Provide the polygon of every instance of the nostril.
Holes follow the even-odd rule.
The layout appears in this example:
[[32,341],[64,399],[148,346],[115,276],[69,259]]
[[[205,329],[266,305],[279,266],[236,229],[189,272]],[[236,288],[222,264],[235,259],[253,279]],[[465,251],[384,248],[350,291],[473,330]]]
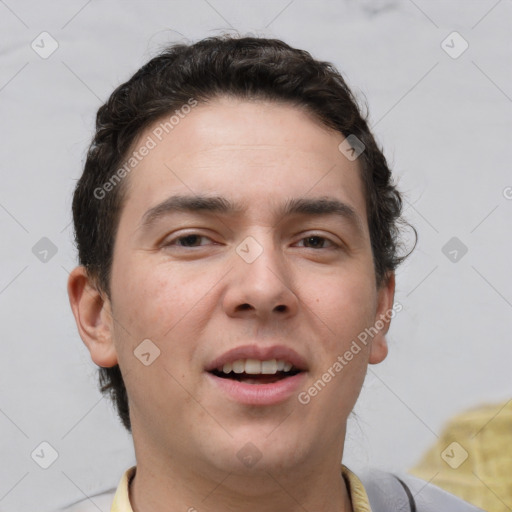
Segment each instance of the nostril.
[[246,303],[242,304],[237,307],[237,310],[241,310],[241,311],[250,309],[253,307],[250,304]]
[[280,306],[276,306],[275,310],[281,312],[286,311],[286,306],[284,305],[278,305]]

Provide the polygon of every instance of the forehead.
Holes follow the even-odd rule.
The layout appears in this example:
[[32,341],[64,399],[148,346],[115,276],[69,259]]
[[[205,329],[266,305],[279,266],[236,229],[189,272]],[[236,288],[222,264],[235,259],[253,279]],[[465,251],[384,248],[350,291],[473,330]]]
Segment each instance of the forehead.
[[344,139],[343,135],[324,126],[310,114],[295,106],[258,100],[252,101],[221,97],[207,104],[199,104],[187,114],[174,118],[171,125],[169,116],[155,122],[142,133],[134,146],[136,151],[144,146],[152,147],[128,176],[129,184],[125,206],[133,221],[141,220],[147,210],[173,194],[224,196],[235,203],[259,210],[264,203],[277,207],[286,200],[301,197],[335,197],[352,206],[364,220],[366,213],[359,163],[347,159],[337,148]]

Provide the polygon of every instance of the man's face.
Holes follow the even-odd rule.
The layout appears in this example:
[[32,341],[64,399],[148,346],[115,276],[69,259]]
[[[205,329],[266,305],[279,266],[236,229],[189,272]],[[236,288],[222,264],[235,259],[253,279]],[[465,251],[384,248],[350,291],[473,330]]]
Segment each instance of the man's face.
[[[223,98],[194,108],[161,142],[153,135],[157,122],[139,137],[139,148],[150,136],[158,143],[128,176],[129,186],[116,237],[111,280],[111,340],[126,382],[136,451],[198,468],[206,463],[223,471],[252,471],[256,468],[288,467],[325,458],[339,462],[347,418],[360,392],[368,363],[380,362],[387,354],[383,334],[379,334],[339,371],[306,404],[297,397],[316,383],[350,347],[353,340],[391,307],[393,287],[376,288],[363,188],[358,161],[350,161],[337,149],[344,136],[325,128],[295,106]],[[302,371],[294,377],[284,377],[276,384],[262,384],[277,377],[253,376],[249,383],[209,372],[214,361],[236,347],[255,348],[256,352],[281,346],[278,359],[293,359],[292,350]],[[219,202],[240,207],[235,213],[228,208],[171,209],[157,216],[146,213],[173,196],[222,198]],[[353,210],[353,217],[341,210],[313,213],[311,204],[322,199],[327,204],[343,203]],[[249,453],[261,457],[254,469],[242,464],[242,458]],[[287,207],[301,200],[303,206],[285,214]],[[272,372],[273,362],[264,365]]]

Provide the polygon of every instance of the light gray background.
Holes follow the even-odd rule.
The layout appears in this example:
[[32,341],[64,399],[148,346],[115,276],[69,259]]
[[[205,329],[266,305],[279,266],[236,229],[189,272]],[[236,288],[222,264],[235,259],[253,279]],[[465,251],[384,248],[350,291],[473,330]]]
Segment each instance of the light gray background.
[[[511,398],[511,275],[510,270],[512,193],[511,152],[511,0],[441,1],[408,0],[354,1],[251,1],[206,0],[145,2],[83,0],[52,2],[0,0],[0,116],[2,127],[0,210],[1,241],[0,302],[2,327],[0,386],[0,511],[47,511],[116,486],[124,470],[134,463],[130,437],[124,432],[110,405],[96,389],[96,371],[78,335],[66,295],[66,279],[76,262],[70,222],[71,193],[81,172],[97,109],[119,83],[127,79],[167,41],[195,40],[229,30],[278,37],[336,65],[360,97],[366,96],[370,106],[371,122],[406,196],[406,217],[419,229],[419,246],[397,275],[396,300],[405,306],[392,322],[389,359],[371,370],[356,409],[358,420],[351,419],[344,462],[355,470],[370,465],[396,470],[410,468],[436,439],[445,421],[459,410],[483,403]],[[32,451],[45,440],[58,451],[58,460],[45,471],[31,459]],[[50,33],[60,46],[48,59],[41,58],[30,46],[44,30]],[[462,55],[454,60],[440,45],[455,30],[470,44]],[[454,236],[467,246],[468,252],[455,264],[444,255],[441,248]],[[59,251],[44,264],[31,249],[43,237],[49,238]],[[454,52],[461,44],[447,40]]]

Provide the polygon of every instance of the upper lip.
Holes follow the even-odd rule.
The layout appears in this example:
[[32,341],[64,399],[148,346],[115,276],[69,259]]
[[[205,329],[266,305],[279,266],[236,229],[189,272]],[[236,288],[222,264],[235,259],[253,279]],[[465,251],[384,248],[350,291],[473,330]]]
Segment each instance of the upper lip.
[[254,359],[263,361],[272,359],[288,361],[298,370],[307,370],[307,365],[303,357],[299,355],[296,351],[288,347],[280,345],[276,345],[269,347],[264,347],[257,345],[246,345],[231,349],[215,359],[205,367],[205,371],[211,371],[223,367],[225,363],[231,363],[237,360],[246,359]]

